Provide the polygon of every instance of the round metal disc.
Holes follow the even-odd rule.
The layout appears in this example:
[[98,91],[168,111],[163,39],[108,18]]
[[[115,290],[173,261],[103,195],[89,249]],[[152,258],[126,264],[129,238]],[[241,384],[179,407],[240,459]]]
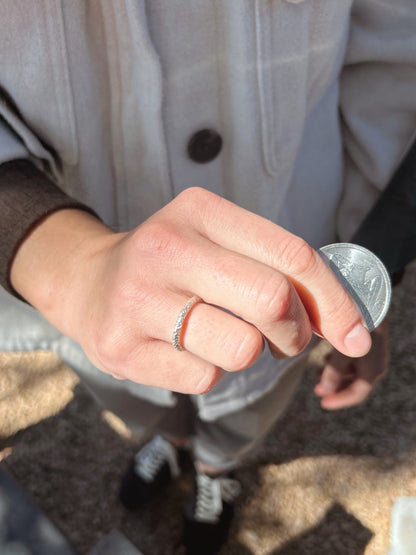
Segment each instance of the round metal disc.
[[383,320],[389,308],[391,297],[391,283],[389,275],[384,265],[376,255],[364,247],[349,243],[335,243],[320,248],[319,252],[334,272],[360,309],[370,331],[377,327]]

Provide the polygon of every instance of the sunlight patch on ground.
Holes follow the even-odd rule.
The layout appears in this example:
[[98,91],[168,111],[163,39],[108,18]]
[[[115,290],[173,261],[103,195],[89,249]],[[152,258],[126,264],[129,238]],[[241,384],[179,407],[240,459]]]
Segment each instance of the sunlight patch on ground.
[[58,356],[49,352],[38,351],[33,353],[0,353],[0,438],[5,438],[60,412],[73,399],[73,391],[79,380],[75,373],[62,363]]

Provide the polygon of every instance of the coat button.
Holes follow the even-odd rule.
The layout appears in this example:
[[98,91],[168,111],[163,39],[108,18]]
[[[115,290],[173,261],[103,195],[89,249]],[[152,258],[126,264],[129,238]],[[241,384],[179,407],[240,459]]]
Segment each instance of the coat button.
[[190,159],[198,163],[206,163],[215,159],[221,151],[223,142],[220,134],[216,131],[212,129],[204,129],[195,133],[189,140],[187,149]]

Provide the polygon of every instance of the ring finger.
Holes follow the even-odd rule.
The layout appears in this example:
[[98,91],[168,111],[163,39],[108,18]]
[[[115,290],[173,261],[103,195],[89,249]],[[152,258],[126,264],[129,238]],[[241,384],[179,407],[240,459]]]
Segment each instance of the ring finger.
[[[251,324],[215,306],[204,303],[201,298],[201,302],[196,303],[188,312],[181,327],[179,338],[180,345],[189,352],[215,365],[230,371],[236,371],[241,370],[251,365],[263,351],[264,343],[262,334]],[[168,302],[165,306],[165,315],[148,324],[146,330],[148,335],[155,339],[160,339],[172,344],[172,335],[178,316],[190,297],[172,293]]]

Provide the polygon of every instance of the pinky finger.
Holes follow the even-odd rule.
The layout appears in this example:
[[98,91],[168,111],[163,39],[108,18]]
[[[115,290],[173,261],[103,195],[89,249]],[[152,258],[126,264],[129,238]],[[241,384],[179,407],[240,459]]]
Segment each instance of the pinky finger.
[[137,353],[137,365],[132,360],[129,365],[131,369],[126,371],[126,378],[137,383],[159,387],[177,392],[191,394],[202,394],[211,390],[214,385],[220,381],[226,371],[186,351],[176,351],[173,346],[161,340],[150,340],[140,346]]

